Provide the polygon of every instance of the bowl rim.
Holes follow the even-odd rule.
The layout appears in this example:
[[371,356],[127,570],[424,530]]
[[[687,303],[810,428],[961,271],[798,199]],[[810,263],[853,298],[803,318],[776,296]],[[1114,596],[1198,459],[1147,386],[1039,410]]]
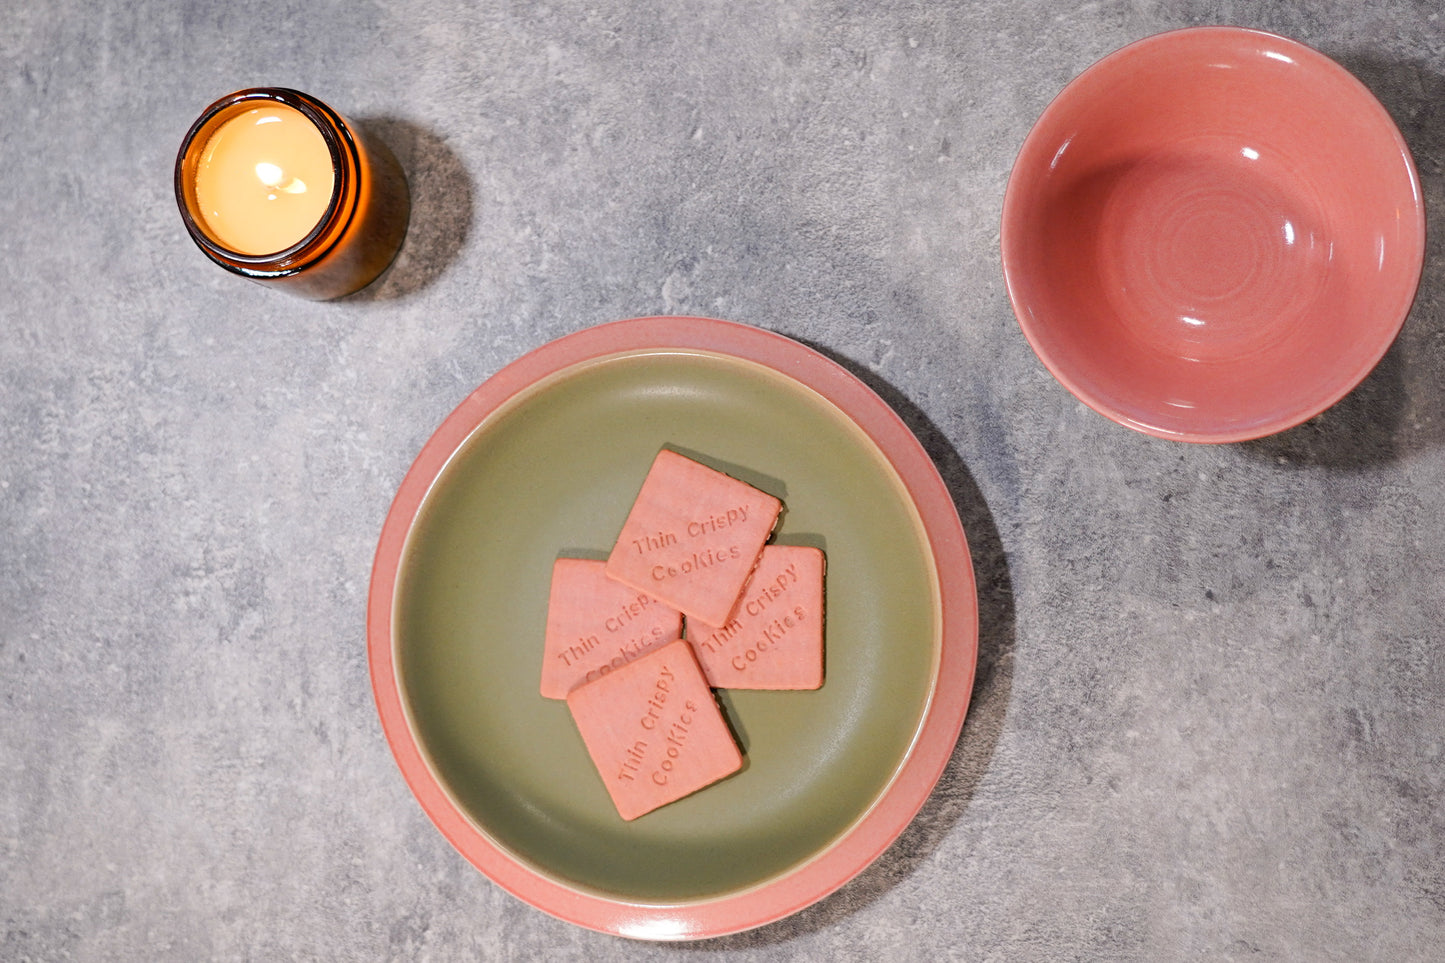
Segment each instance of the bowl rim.
[[[971,698],[978,647],[978,605],[974,570],[956,505],[934,462],[900,416],[860,379],[814,349],[785,336],[741,323],[700,317],[656,316],[610,322],[567,334],[520,357],[487,379],[454,409],[424,445],[399,486],[379,536],[368,597],[367,644],[372,690],[384,734],[407,784],[433,823],[464,857],[508,893],[562,920],[602,932],[645,940],[693,940],[739,932],[782,919],[824,898],[860,873],[901,835],[931,794],[955,749]],[[537,383],[581,365],[624,352],[670,349],[711,353],[761,365],[817,393],[847,416],[878,448],[909,493],[927,539],[939,595],[939,630],[931,688],[908,750],[889,783],[842,837],[784,873],[736,892],[691,901],[653,902],[610,896],[551,877],[491,840],[454,801],[435,773],[409,724],[396,661],[393,615],[405,545],[432,486],[455,453],[500,410]]]
[[[1000,252],[1006,290],[1014,316],[1028,344],[1049,372],[1080,402],[1115,423],[1153,437],[1191,443],[1216,444],[1243,442],[1273,435],[1305,423],[1338,403],[1368,377],[1394,344],[1418,296],[1424,265],[1427,223],[1421,180],[1410,147],[1388,110],[1358,77],[1325,53],[1301,41],[1259,28],[1224,25],[1208,25],[1177,28],[1138,38],[1106,54],[1069,80],[1050,100],[1022,141],[1007,181],[1000,219]],[[1413,265],[1408,292],[1402,289],[1398,310],[1378,327],[1377,342],[1358,355],[1357,362],[1340,388],[1242,427],[1175,429],[1141,420],[1119,410],[1072,376],[1067,358],[1056,355],[1042,341],[1037,323],[1026,310],[1021,278],[1024,274],[1015,225],[1025,201],[1020,183],[1025,175],[1022,166],[1034,145],[1054,120],[1068,112],[1080,87],[1117,69],[1145,49],[1194,41],[1198,38],[1216,39],[1222,45],[1236,45],[1244,39],[1283,48],[1316,69],[1334,75],[1360,95],[1358,102],[1380,122],[1379,133],[1385,135],[1404,164],[1413,203],[1408,214],[1414,245],[1404,253]]]

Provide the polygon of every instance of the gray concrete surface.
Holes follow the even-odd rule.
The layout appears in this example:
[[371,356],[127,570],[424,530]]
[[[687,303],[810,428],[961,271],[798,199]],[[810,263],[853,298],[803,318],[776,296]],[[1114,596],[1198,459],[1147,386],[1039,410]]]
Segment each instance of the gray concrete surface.
[[[194,2],[0,2],[0,812],[0,960],[499,959],[1421,960],[1445,958],[1445,222],[1445,15],[1433,0],[1200,0],[720,3]],[[470,390],[511,359],[551,338],[610,319],[691,312],[739,320],[808,340],[854,368],[901,410],[937,460],[959,501],[980,577],[983,629],[976,699],[952,762],[920,818],[883,857],[839,893],[777,925],[685,948],[632,943],[563,924],[507,896],[458,856],[425,818],[394,767],[374,713],[365,663],[364,604],[374,543],[395,486],[429,432]],[[1122,43],[1175,26],[1233,22],[1276,30],[1316,46],[1351,68],[1388,105],[1416,155],[1430,209],[1428,263],[1414,312],[1380,369],[1340,405],[1303,427],[1256,443],[1198,448],[1143,438],[1090,413],[1050,378],[1018,333],[1001,280],[997,227],[1008,168],[1033,119],[1068,78]],[[293,85],[330,101],[390,142],[411,176],[417,209],[401,258],[375,287],[340,303],[307,304],[232,278],[206,263],[183,234],[171,194],[171,160],[188,123],[215,96],[249,84]]]

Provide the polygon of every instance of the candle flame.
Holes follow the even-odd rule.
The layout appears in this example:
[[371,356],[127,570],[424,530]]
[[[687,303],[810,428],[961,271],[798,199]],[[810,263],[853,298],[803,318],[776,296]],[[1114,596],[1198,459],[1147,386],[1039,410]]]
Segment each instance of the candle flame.
[[[307,189],[305,182],[298,178],[293,177],[283,185],[282,181],[286,174],[279,166],[266,162],[261,162],[256,164],[254,169],[257,177],[267,188],[293,194],[305,193]],[[275,195],[267,195],[273,200]]]

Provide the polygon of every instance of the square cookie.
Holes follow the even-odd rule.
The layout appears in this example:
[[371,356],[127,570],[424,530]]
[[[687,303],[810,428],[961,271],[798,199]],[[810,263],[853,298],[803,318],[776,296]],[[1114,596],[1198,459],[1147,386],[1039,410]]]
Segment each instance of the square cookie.
[[725,625],[782,508],[779,499],[667,449],[660,451],[652,465],[608,559],[606,575],[654,597],[710,625]]
[[655,647],[682,636],[682,616],[679,611],[639,591],[605,577],[603,561],[561,558],[554,562],[547,614],[540,691],[543,697],[562,699],[575,687],[598,678],[638,658]]
[[813,547],[768,545],[764,549],[731,619],[721,626],[711,626],[691,618],[686,621],[687,637],[712,687],[742,689],[817,689],[824,679],[824,553]]
[[566,700],[588,751],[621,817],[629,821],[692,793],[742,768],[742,757],[688,643],[679,639],[570,692]]

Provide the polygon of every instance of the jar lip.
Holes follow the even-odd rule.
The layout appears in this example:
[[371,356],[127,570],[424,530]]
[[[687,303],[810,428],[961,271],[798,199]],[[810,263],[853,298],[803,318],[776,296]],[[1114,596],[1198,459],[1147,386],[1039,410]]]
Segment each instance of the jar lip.
[[[352,134],[341,117],[321,101],[294,89],[278,87],[254,87],[236,91],[215,101],[202,112],[182,140],[175,163],[174,190],[183,221],[194,242],[216,262],[233,271],[247,276],[273,278],[294,274],[325,255],[344,233],[331,231],[343,213],[349,222],[355,211],[341,209],[351,181],[359,170],[359,153]],[[334,175],[331,198],[326,209],[313,228],[297,242],[278,252],[259,255],[244,254],[222,245],[203,228],[191,208],[189,179],[185,161],[199,135],[217,126],[217,118],[247,104],[279,103],[297,110],[313,123],[321,134],[330,154]],[[312,250],[330,231],[333,237],[323,250]]]

